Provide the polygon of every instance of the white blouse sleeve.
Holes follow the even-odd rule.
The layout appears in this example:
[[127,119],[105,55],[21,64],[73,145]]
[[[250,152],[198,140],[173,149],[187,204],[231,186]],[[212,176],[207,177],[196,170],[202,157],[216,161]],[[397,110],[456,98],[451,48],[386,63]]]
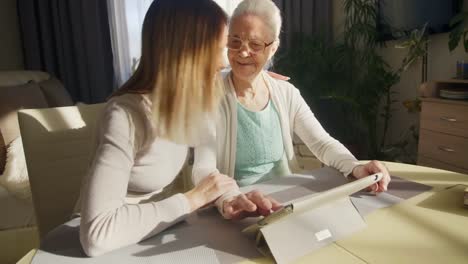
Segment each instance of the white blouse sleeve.
[[319,122],[301,95],[297,88],[293,87],[291,99],[292,100],[293,122],[293,130],[319,160],[328,166],[336,168],[346,176],[352,173],[353,168],[358,165],[358,161],[345,146],[328,134]]
[[112,250],[136,243],[161,231],[180,220],[190,212],[190,206],[186,197],[182,194],[177,194],[162,201],[139,204],[127,204],[125,200],[132,167],[134,163],[134,159],[139,147],[142,143],[138,141],[144,138],[143,132],[145,127],[142,115],[137,109],[111,102],[107,105],[103,115],[98,133],[96,153],[82,191],[82,215],[80,229],[80,240],[86,254],[90,256],[97,256]]
[[[220,173],[217,162],[217,151],[219,142],[216,136],[216,120],[209,120],[210,124],[208,123],[205,125],[206,131],[200,145],[195,147],[194,152],[194,163],[192,173],[192,179],[194,184],[196,185],[205,177],[213,173]],[[223,209],[224,201],[238,195],[242,193],[239,189],[235,189],[224,194],[217,199],[214,204],[217,208],[219,212],[223,215]],[[234,177],[234,175],[229,175],[227,176]]]

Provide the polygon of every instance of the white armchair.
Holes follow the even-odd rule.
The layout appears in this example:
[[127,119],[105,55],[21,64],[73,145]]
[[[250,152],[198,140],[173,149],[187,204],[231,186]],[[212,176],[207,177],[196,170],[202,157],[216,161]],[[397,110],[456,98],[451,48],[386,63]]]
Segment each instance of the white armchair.
[[40,238],[55,227],[69,220],[79,195],[82,178],[86,172],[92,157],[93,138],[97,121],[104,104],[86,105],[56,108],[23,110],[19,111],[18,116],[29,176],[36,219]]

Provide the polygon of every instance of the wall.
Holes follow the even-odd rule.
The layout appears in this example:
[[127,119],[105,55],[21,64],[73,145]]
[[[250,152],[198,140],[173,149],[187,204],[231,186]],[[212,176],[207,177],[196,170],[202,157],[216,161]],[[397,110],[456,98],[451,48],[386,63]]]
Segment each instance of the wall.
[[23,60],[22,48],[17,11],[17,0],[0,0],[0,34],[1,38],[0,43],[0,70],[19,70],[24,69]]
[[[401,102],[408,99],[414,99],[418,97],[418,89],[421,82],[421,63],[417,62],[406,72],[402,74],[400,83],[393,88],[398,94],[394,96],[399,102],[394,105],[393,117],[391,121],[388,137],[390,142],[396,142],[403,139],[409,128],[413,125],[419,126],[419,113],[408,113]],[[468,60],[468,55],[460,45],[455,51],[449,53],[448,46],[448,33],[430,35],[430,40],[428,54],[428,80],[441,80],[451,78],[455,76],[456,64],[456,60]],[[405,50],[394,48],[398,41],[390,41],[386,43],[386,47],[380,49],[379,52],[392,68],[396,69],[400,66],[405,54]],[[333,12],[334,34],[335,38],[339,37],[343,31],[344,17],[342,2],[344,0],[333,0]],[[464,0],[464,9],[467,10],[468,0]],[[412,151],[416,151],[416,146],[414,146]]]
[[[419,96],[418,89],[421,82],[421,63],[417,62],[407,71],[402,74],[400,83],[393,88],[398,93],[395,97],[399,102],[395,107],[394,116],[391,123],[389,139],[394,142],[401,139],[402,134],[412,125],[419,126],[419,113],[408,113],[406,109],[402,106],[401,101],[417,98]],[[453,78],[456,72],[456,61],[461,59],[468,60],[468,56],[460,45],[455,51],[449,53],[448,44],[448,33],[431,35],[429,39],[430,40],[428,52],[428,80],[441,80]],[[400,64],[405,54],[405,50],[398,49],[394,48],[397,43],[395,41],[387,42],[387,47],[380,50],[381,54],[384,58],[393,68],[397,68]]]

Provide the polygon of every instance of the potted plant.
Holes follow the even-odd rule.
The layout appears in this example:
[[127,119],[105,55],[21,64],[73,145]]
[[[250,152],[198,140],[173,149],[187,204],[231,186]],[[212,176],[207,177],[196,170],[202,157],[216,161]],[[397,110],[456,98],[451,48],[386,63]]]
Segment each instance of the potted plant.
[[[291,81],[300,88],[302,93],[325,128],[335,137],[346,145],[359,159],[390,159],[388,148],[394,150],[395,146],[387,144],[386,139],[393,108],[395,92],[392,87],[400,81],[400,76],[416,60],[425,52],[426,39],[424,30],[412,32],[399,48],[405,48],[409,51],[400,68],[393,70],[377,52],[377,48],[384,44],[379,41],[378,31],[376,27],[377,9],[375,1],[371,0],[344,0],[344,9],[346,17],[343,37],[331,43],[319,35],[312,36],[300,35],[295,36],[289,49],[279,56],[277,67],[279,71],[292,77]],[[382,102],[384,103],[383,112],[380,111]]]

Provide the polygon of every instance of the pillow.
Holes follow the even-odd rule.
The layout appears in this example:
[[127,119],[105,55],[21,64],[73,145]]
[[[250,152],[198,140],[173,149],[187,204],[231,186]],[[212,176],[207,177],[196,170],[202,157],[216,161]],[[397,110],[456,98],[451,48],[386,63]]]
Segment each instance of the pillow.
[[73,101],[67,91],[59,80],[55,78],[49,78],[51,79],[38,83],[46,99],[49,106],[50,107],[73,106]]
[[4,186],[9,192],[18,198],[22,199],[31,200],[31,194],[28,175],[25,159],[22,141],[21,137],[17,137],[8,145],[7,150],[7,155],[5,169],[3,175],[0,175],[0,185]]
[[34,82],[38,82],[49,79],[50,77],[49,73],[38,71],[25,71],[23,70],[3,71],[4,70],[0,71],[0,86],[4,87],[5,86],[15,86],[27,83],[31,81]]
[[18,120],[17,115],[17,111],[21,109],[36,108],[48,108],[47,102],[40,88],[37,83],[27,83],[29,84],[14,86],[0,87],[0,128],[6,145],[16,138],[20,135]]
[[0,87],[0,176],[4,171],[4,167],[6,163],[6,145],[7,145],[20,135],[19,126],[17,116],[17,112],[19,109],[30,108],[47,108],[47,103],[42,92],[36,83],[30,83],[26,84],[13,86],[4,86]]

